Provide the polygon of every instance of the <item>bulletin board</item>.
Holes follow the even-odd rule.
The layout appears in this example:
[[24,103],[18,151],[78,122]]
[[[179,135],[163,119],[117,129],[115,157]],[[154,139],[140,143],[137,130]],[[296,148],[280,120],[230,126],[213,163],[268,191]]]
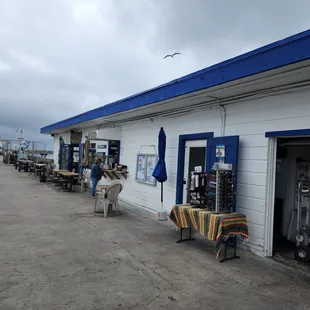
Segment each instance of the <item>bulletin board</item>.
[[156,180],[152,175],[154,170],[157,163],[157,155],[155,154],[149,154],[139,153],[137,156],[136,178],[136,182],[142,183],[153,186],[156,186]]

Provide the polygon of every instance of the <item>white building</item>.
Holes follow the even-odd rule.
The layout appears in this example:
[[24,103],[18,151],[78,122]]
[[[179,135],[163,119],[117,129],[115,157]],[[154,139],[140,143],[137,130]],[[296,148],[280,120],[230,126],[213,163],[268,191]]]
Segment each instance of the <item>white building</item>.
[[[70,144],[70,131],[82,131],[82,144],[89,131],[97,131],[98,138],[120,141],[120,163],[128,166],[129,174],[122,195],[124,201],[153,210],[159,208],[160,196],[160,185],[153,186],[136,181],[137,153],[156,154],[159,127],[163,127],[167,136],[166,160],[168,180],[164,185],[164,207],[169,211],[175,203],[182,203],[184,194],[183,178],[187,175],[191,165],[202,165],[208,169],[215,161],[214,145],[225,144],[226,150],[226,162],[237,165],[237,211],[247,215],[250,236],[247,244],[252,251],[263,256],[273,256],[274,228],[274,213],[276,209],[277,233],[286,239],[291,215],[294,205],[296,174],[296,158],[310,161],[310,148],[305,146],[310,135],[310,30],[301,33],[207,68],[149,90],[42,128],[41,133],[54,135],[54,145],[55,163],[58,163],[59,135]],[[292,139],[288,144],[286,138]],[[281,177],[276,178],[278,172]]]

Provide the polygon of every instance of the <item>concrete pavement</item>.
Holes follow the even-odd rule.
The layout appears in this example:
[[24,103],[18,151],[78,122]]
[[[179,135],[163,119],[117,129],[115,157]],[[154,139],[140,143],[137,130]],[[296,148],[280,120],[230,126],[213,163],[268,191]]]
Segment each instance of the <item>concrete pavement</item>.
[[77,309],[238,309],[242,310],[267,309],[310,309],[310,278],[295,270],[281,266],[269,259],[262,259],[246,252],[241,252],[242,259],[219,264],[213,253],[213,244],[201,239],[191,243],[175,244],[178,235],[172,225],[157,222],[152,214],[125,204],[121,205],[122,213],[119,217],[103,218],[92,214],[93,201],[88,194],[74,193],[57,193],[27,174],[18,172],[11,166],[6,166],[0,163],[0,310],[27,309]]

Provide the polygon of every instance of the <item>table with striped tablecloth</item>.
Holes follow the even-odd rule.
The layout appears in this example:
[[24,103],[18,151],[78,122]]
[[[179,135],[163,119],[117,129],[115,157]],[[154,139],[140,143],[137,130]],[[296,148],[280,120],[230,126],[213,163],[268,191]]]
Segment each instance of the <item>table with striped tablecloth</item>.
[[[169,218],[177,227],[181,229],[181,239],[177,242],[189,240],[194,240],[191,237],[191,229],[193,228],[208,239],[216,242],[215,249],[216,256],[218,257],[220,252],[222,243],[225,243],[225,258],[221,261],[227,260],[227,246],[230,246],[234,248],[234,256],[229,258],[239,258],[236,254],[236,244],[237,242],[236,235],[240,235],[244,239],[248,239],[248,229],[246,216],[242,214],[234,212],[220,214],[206,209],[194,208],[189,205],[175,205],[171,211]],[[187,239],[183,239],[182,234],[183,229],[190,229],[190,238]]]

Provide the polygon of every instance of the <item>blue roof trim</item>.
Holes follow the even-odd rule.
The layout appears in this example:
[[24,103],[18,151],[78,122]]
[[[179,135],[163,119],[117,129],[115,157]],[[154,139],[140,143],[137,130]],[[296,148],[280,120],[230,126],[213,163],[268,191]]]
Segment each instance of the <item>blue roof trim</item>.
[[310,29],[303,32],[265,46],[231,59],[193,73],[159,86],[106,105],[41,128],[41,133],[47,133],[51,131],[65,127],[72,126],[84,122],[126,111],[176,97],[243,78],[252,75],[285,66],[291,64],[310,59]]

